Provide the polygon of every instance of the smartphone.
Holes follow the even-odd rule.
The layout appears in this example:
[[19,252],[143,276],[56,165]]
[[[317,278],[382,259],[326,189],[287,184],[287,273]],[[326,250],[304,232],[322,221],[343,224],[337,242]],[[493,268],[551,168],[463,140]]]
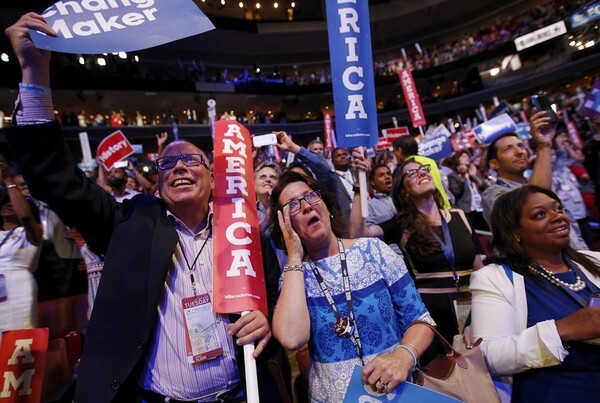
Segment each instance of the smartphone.
[[277,136],[273,133],[268,133],[270,134],[259,135],[255,135],[252,139],[254,147],[260,147],[277,144]]
[[112,168],[127,168],[128,166],[128,161],[126,160],[122,160],[114,163]]
[[552,104],[549,98],[545,95],[531,95],[531,101],[534,107],[539,111],[546,111],[547,115],[550,119],[550,125],[556,125],[558,122],[558,118],[556,114],[552,108]]

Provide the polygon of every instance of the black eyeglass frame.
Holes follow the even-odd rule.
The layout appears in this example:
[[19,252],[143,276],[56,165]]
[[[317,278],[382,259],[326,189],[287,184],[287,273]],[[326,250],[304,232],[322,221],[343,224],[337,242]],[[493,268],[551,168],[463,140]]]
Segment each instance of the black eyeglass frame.
[[[290,207],[289,214],[295,214],[301,210],[301,204],[302,200],[306,201],[309,205],[313,206],[317,204],[318,202],[322,200],[322,196],[320,190],[312,190],[308,192],[302,197],[297,199],[291,200],[282,206],[282,209],[287,205],[298,202],[297,208]],[[317,198],[311,202],[311,201],[307,200],[307,196],[312,197],[313,194],[317,196]]]
[[[194,166],[204,165],[208,169],[208,165],[205,158],[202,154],[196,153],[186,153],[188,154],[183,154],[161,157],[156,160],[156,166],[157,170],[165,170],[172,169],[176,165],[180,159],[184,165],[189,167]],[[200,158],[200,162],[192,159],[186,161],[185,158],[189,158],[191,156],[197,156]],[[171,161],[168,166],[161,166],[161,163],[166,160]]]
[[419,168],[410,169],[404,172],[401,177],[400,182],[402,184],[405,178],[405,177],[409,177],[409,179],[416,177],[420,172],[425,172],[430,173],[431,171],[431,167],[429,164],[425,164],[418,167]]

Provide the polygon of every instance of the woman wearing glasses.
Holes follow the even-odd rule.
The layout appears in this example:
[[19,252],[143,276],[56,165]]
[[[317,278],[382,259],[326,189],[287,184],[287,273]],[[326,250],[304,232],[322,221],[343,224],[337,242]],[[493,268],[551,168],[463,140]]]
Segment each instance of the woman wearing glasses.
[[311,360],[309,379],[309,393],[311,401],[339,402],[343,400],[355,365],[363,365],[362,380],[374,390],[384,393],[391,391],[406,379],[421,353],[429,346],[433,332],[424,324],[410,325],[418,319],[433,323],[418,294],[401,258],[382,242],[376,239],[339,239],[343,225],[333,197],[322,190],[322,186],[312,179],[294,172],[285,172],[271,194],[272,212],[277,221],[272,236],[288,252],[288,263],[283,270],[280,295],[273,318],[273,333],[285,348],[295,350],[308,343]]
[[[354,196],[350,232],[351,236],[372,236],[381,238],[385,243],[398,243],[403,251],[406,262],[415,279],[415,283],[423,301],[437,324],[439,332],[449,341],[458,333],[458,318],[465,319],[470,304],[468,290],[470,273],[483,265],[481,259],[482,248],[463,211],[458,209],[444,210],[440,193],[436,188],[430,173],[430,166],[409,160],[403,163],[397,170],[394,180],[393,197],[398,213],[394,218],[376,225],[365,226],[360,215],[360,197]],[[354,152],[355,166],[362,169],[368,168],[365,158]],[[430,358],[440,351],[435,348],[426,355]]]

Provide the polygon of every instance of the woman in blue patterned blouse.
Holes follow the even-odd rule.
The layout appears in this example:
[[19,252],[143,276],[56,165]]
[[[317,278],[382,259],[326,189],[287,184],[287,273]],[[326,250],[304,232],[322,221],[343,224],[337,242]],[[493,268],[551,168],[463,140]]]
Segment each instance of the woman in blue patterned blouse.
[[412,323],[419,320],[433,323],[401,258],[382,242],[374,238],[339,239],[344,221],[339,219],[334,198],[322,190],[319,183],[300,174],[288,171],[281,178],[271,197],[273,215],[278,222],[274,226],[273,238],[288,252],[288,263],[283,270],[281,292],[273,318],[273,333],[285,348],[296,350],[308,342],[311,359],[309,382],[310,400],[314,402],[343,402],[354,367],[362,364],[362,380],[375,391],[387,393],[406,380],[420,355],[430,344],[433,334],[428,325]]

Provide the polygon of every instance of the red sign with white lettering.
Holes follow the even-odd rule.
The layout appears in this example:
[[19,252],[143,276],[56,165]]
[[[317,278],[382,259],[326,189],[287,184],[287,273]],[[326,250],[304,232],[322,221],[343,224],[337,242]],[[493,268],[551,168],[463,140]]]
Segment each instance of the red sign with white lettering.
[[397,128],[392,128],[382,129],[382,134],[387,138],[391,140],[391,142],[397,138],[404,135],[408,135],[409,131],[408,127],[395,127]]
[[399,77],[405,98],[407,107],[410,114],[413,127],[425,126],[426,124],[425,116],[421,105],[417,89],[410,69],[406,68],[399,71]]
[[247,129],[236,121],[220,120],[215,122],[214,159],[213,224],[214,237],[213,250],[213,308],[216,313],[236,313],[251,310],[259,310],[267,315],[266,293],[261,249],[257,203],[254,181],[251,138]]
[[110,170],[115,163],[125,158],[134,153],[134,149],[122,132],[117,130],[102,140],[97,149],[97,157],[106,170]]
[[48,328],[37,328],[6,331],[2,333],[2,338],[0,346],[0,403],[40,403],[48,344]]

